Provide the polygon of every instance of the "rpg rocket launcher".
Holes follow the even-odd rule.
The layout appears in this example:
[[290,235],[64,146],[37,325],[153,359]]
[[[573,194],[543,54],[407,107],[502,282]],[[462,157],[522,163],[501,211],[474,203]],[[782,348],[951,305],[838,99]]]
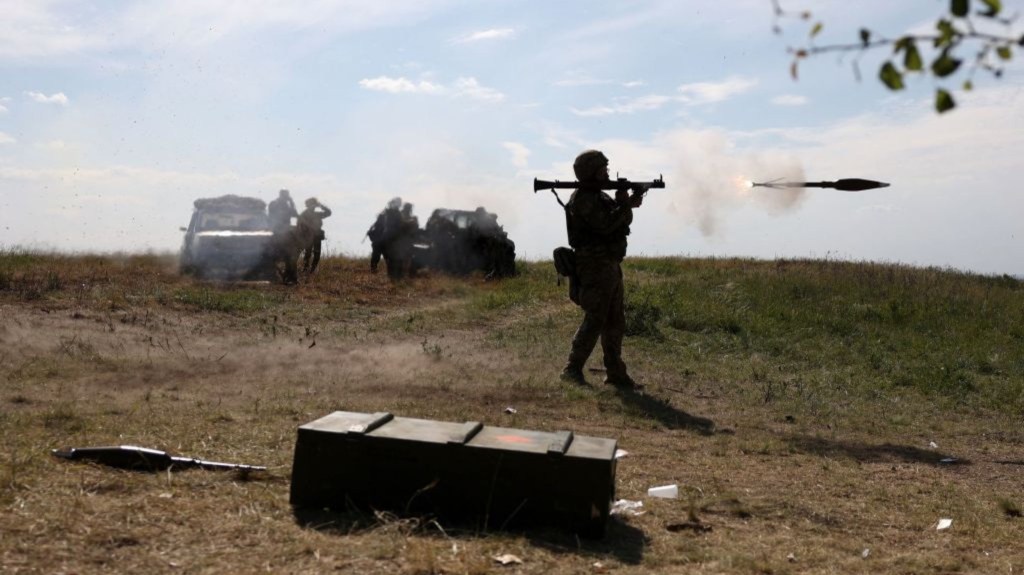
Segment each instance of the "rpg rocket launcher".
[[[618,178],[597,184],[602,190],[627,191],[643,194],[652,189],[662,189],[666,187],[663,178],[660,174],[658,179],[651,181],[644,182],[640,181],[631,181],[625,178]],[[567,181],[563,182],[558,180],[550,181],[538,179],[534,178],[534,192],[546,189],[553,191],[557,189],[576,189],[580,187],[579,181]]]
[[53,449],[50,454],[58,458],[77,461],[87,461],[117,468],[139,471],[159,471],[171,469],[181,469],[194,468],[225,471],[230,470],[246,473],[253,471],[265,471],[267,467],[250,465],[217,462],[185,457],[173,456],[163,451],[142,447],[125,445],[127,446],[115,446],[72,448],[63,450]]

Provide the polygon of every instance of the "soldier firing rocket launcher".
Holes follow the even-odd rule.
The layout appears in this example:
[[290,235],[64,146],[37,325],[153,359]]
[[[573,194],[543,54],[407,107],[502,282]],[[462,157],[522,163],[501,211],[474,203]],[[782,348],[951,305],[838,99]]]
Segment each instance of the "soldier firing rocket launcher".
[[854,192],[887,187],[891,184],[872,180],[856,178],[847,178],[834,181],[802,182],[785,182],[775,181],[758,183],[758,182],[748,182],[749,187],[788,188],[829,188],[843,191]]

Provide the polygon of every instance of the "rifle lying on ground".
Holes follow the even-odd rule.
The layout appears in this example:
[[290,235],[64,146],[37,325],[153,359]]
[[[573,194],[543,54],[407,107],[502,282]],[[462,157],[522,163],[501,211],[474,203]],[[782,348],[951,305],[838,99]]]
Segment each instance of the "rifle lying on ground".
[[90,461],[118,468],[148,471],[157,471],[173,468],[199,468],[207,470],[236,470],[244,472],[255,471],[265,471],[267,467],[209,461],[185,457],[177,457],[158,450],[134,446],[109,446],[105,447],[72,448],[65,450],[51,450],[52,455],[64,459],[80,461]]

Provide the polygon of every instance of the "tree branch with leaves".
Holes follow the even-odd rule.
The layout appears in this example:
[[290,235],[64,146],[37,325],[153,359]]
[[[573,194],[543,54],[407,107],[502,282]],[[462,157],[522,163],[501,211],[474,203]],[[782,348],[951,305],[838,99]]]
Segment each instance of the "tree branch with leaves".
[[[860,80],[859,58],[867,52],[891,47],[892,53],[880,66],[877,77],[890,91],[904,90],[904,77],[910,74],[930,75],[940,82],[936,89],[934,107],[939,114],[953,109],[956,104],[948,85],[956,80],[958,72],[962,73],[961,89],[968,92],[972,89],[975,75],[980,71],[1001,79],[1006,64],[1012,60],[1015,48],[1024,47],[1024,34],[1019,37],[1012,34],[1012,28],[1017,16],[1005,17],[1001,0],[973,0],[974,8],[971,0],[950,0],[949,11],[938,16],[935,23],[935,32],[887,37],[867,28],[860,28],[858,41],[842,44],[816,45],[814,41],[824,27],[824,22],[814,19],[810,11],[791,12],[784,9],[778,0],[771,0],[774,11],[773,32],[781,34],[780,21],[794,17],[810,24],[806,45],[799,47],[788,46],[788,51],[793,57],[790,67],[791,75],[796,81],[800,62],[805,59],[827,53],[855,53],[852,65],[855,77]],[[997,24],[1005,27],[1005,33],[994,33],[978,30],[982,24]],[[964,60],[971,62],[964,73]],[[973,58],[963,55],[973,51]],[[928,62],[922,52],[927,52]]]

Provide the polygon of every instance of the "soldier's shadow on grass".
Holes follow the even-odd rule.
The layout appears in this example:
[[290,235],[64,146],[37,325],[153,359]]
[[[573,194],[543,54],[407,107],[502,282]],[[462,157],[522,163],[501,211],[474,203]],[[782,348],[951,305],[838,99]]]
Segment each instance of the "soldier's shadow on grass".
[[703,435],[709,436],[715,434],[716,428],[714,421],[704,417],[693,415],[672,406],[669,401],[652,395],[645,391],[637,391],[620,388],[615,388],[615,394],[626,408],[638,412],[647,418],[655,419],[667,428],[672,429],[687,429]]
[[847,457],[860,462],[876,463],[883,462],[912,462],[936,465],[970,465],[969,460],[935,450],[888,443],[872,444],[853,441],[831,440],[817,437],[797,436],[790,436],[784,439],[791,447],[800,452],[826,457]]
[[568,531],[551,528],[513,529],[507,531],[495,530],[483,530],[473,527],[469,521],[450,520],[440,521],[427,517],[401,517],[387,513],[365,512],[354,508],[344,511],[310,508],[292,508],[296,525],[330,535],[341,536],[372,533],[378,531],[384,534],[398,533],[404,536],[454,538],[466,540],[481,539],[497,535],[512,537],[523,536],[533,545],[555,553],[593,556],[597,559],[610,556],[625,564],[639,564],[650,541],[643,531],[615,517],[610,518],[605,536],[599,539],[579,537]]

